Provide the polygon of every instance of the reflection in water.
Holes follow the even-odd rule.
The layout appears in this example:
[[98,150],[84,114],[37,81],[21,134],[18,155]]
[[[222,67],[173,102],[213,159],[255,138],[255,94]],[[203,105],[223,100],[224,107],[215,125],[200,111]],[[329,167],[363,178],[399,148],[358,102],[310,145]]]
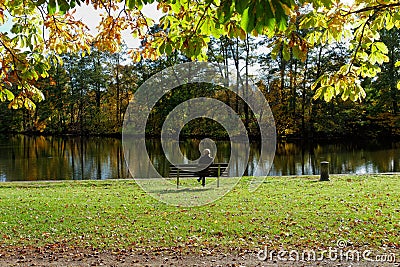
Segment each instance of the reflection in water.
[[34,180],[71,180],[121,178],[125,178],[129,176],[124,160],[120,140],[112,138],[91,138],[65,137],[67,138],[35,136],[31,137],[22,135],[18,135],[6,138],[0,138],[0,177],[5,177],[5,180],[15,181]]
[[[131,177],[125,162],[120,139],[99,137],[84,138],[76,137],[52,137],[15,135],[10,137],[0,137],[0,181],[48,180],[114,179]],[[400,172],[400,142],[383,144],[371,142],[367,144],[343,143],[326,144],[320,143],[302,144],[282,142],[277,144],[276,153],[269,175],[294,175],[319,174],[319,162],[326,160],[330,162],[330,173],[357,173]],[[139,157],[147,157],[147,154],[157,170],[163,175],[168,175],[169,163],[163,154],[160,140],[148,140],[146,144],[147,152],[143,151]],[[240,160],[231,163],[231,175],[238,173],[248,166],[244,175],[252,175],[260,155],[259,144],[252,142],[248,164]],[[200,156],[199,147],[200,140],[186,140],[179,143],[183,155],[190,160],[195,160]],[[216,141],[217,151],[214,162],[229,162],[231,148],[229,141]],[[132,158],[128,161],[133,162],[135,172],[145,172],[148,166],[141,166],[142,158]],[[265,168],[271,162],[264,162]]]
[[337,174],[360,174],[390,172],[400,172],[400,164],[399,160],[400,156],[400,142],[388,143],[369,142],[365,143],[321,143],[306,144],[286,143],[278,143],[273,166],[270,171],[270,175],[296,175],[319,174],[319,163],[322,161],[328,161],[330,164],[330,172]]
[[[146,162],[150,161],[158,173],[165,177],[169,175],[169,168],[171,163],[180,164],[187,164],[191,161],[197,161],[200,156],[200,152],[205,148],[209,148],[214,159],[214,163],[229,163],[228,172],[228,177],[239,177],[247,174],[246,166],[247,158],[254,158],[247,155],[246,143],[238,141],[219,141],[215,142],[215,147],[202,145],[200,140],[188,140],[177,143],[173,140],[165,141],[164,152],[160,141],[152,140],[146,140],[147,153],[138,153],[141,141],[139,140],[129,140],[125,147],[126,151],[126,158],[129,163],[131,173],[134,178],[153,178],[158,177]],[[270,158],[270,162],[265,162],[265,168],[264,172],[266,177],[272,160]],[[258,152],[257,160],[261,157]],[[172,149],[176,147],[178,149]]]

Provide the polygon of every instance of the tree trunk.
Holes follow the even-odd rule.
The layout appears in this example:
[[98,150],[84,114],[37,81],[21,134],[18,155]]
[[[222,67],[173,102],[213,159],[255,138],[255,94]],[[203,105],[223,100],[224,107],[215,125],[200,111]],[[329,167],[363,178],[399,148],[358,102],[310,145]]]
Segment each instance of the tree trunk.
[[306,87],[307,81],[308,63],[308,55],[307,55],[305,63],[303,79],[302,90],[302,98],[301,123],[301,133],[304,138],[305,135],[305,116],[306,98]]
[[[247,97],[247,93],[249,89],[249,64],[250,50],[249,35],[247,34],[245,42],[245,49],[246,53],[245,64],[245,83],[244,94],[243,94],[245,98]],[[246,128],[249,132],[249,108],[247,103],[244,103],[245,125]]]
[[117,93],[116,106],[116,119],[117,125],[120,125],[121,119],[121,110],[120,105],[121,107],[120,98],[120,88],[119,71],[119,65],[120,63],[119,54],[116,54],[117,59],[116,74],[116,89]]

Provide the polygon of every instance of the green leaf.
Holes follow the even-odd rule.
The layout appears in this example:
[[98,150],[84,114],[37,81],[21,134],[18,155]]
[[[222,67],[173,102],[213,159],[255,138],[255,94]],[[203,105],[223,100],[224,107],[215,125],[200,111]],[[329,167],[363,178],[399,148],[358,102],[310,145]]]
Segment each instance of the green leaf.
[[275,7],[275,16],[278,26],[279,30],[284,31],[287,27],[287,18],[285,13],[280,3],[278,3]]
[[388,53],[388,49],[386,45],[382,42],[378,42],[374,43],[374,44],[378,50],[379,50],[383,53],[386,54]]
[[205,18],[201,26],[201,32],[205,34],[205,35],[209,35],[210,33],[210,29],[213,27],[209,24],[211,24],[210,21],[210,19],[209,18]]
[[162,43],[158,45],[158,50],[160,54],[163,54],[165,51],[165,43],[163,40]]
[[169,56],[171,54],[173,50],[171,44],[167,43],[165,47],[165,51]]
[[281,44],[282,45],[280,42],[276,44],[271,52],[271,55],[272,59],[276,60],[274,59],[276,59],[279,52],[281,48]]
[[36,6],[40,6],[45,3],[45,0],[39,0],[35,2],[35,4]]
[[384,17],[382,14],[381,16],[377,16],[376,18],[371,25],[371,29],[375,31],[379,30],[384,28],[385,20],[384,22]]
[[326,102],[328,102],[333,98],[335,89],[333,88],[335,87],[329,86],[324,87],[326,88],[324,92],[323,97]]
[[134,9],[135,7],[135,0],[126,0],[127,2],[126,3],[129,9]]
[[47,8],[49,15],[52,15],[56,13],[57,9],[57,5],[55,0],[49,0],[49,4],[48,2]]
[[140,11],[142,9],[144,4],[147,4],[143,2],[145,1],[137,0],[135,2],[135,7],[139,9]]
[[357,57],[362,61],[367,61],[368,59],[368,55],[365,51],[361,51],[357,53]]
[[333,3],[331,0],[321,0],[321,2],[325,7],[329,9]]
[[181,9],[181,5],[179,1],[180,0],[176,0],[178,1],[173,2],[171,6],[173,12],[175,13],[179,13],[180,9]]
[[58,4],[59,8],[61,14],[65,14],[70,8],[69,4],[65,1],[67,0],[58,0]]
[[276,22],[275,18],[268,18],[266,21],[266,26],[269,32],[269,37],[271,38],[273,36],[276,24]]
[[248,1],[238,0],[236,0],[235,3],[235,7],[236,11],[240,14],[243,14],[245,10],[248,6]]
[[314,83],[311,88],[313,90],[315,90],[319,83],[320,84],[323,86],[328,83],[328,75],[326,74],[324,74],[320,76]]
[[366,93],[364,89],[360,84],[361,83],[356,83],[356,88],[357,90],[355,91],[358,91],[358,97],[360,98],[364,98],[366,97]]
[[284,44],[282,51],[284,60],[289,61],[290,59],[290,53],[289,46],[286,44]]
[[240,24],[242,28],[243,29],[248,33],[250,33],[254,28],[255,14],[252,13],[253,8],[251,7],[253,6],[250,6],[243,12],[241,22]]
[[24,103],[25,108],[29,110],[34,110],[36,107],[35,103],[28,98],[25,98]]
[[300,50],[298,46],[294,46],[293,48],[292,46],[292,52],[294,57],[300,59],[302,58],[302,52]]
[[232,4],[232,0],[227,0],[229,1],[224,1],[223,5],[219,10],[218,15],[219,13],[218,20],[219,22],[223,24],[227,22],[231,17],[234,11],[234,8]]
[[23,27],[19,24],[14,24],[11,29],[11,31],[10,29],[11,33],[16,34],[20,33],[22,28]]
[[235,33],[241,40],[245,40],[247,36],[246,32],[242,29],[241,28],[237,28],[235,29]]
[[23,106],[23,102],[21,98],[15,98],[14,100],[9,103],[8,108],[17,109],[22,107]]
[[388,30],[390,30],[395,26],[393,20],[393,16],[389,13],[391,12],[387,12],[385,18],[385,28]]
[[255,27],[255,29],[258,34],[262,34],[264,29],[264,24],[262,22],[258,22]]
[[77,3],[75,0],[71,0],[69,5],[71,9],[75,8]]
[[277,24],[278,24],[278,29],[282,31],[286,30],[287,26],[287,23],[285,19],[280,19],[282,20],[279,20]]
[[38,89],[34,87],[31,87],[31,91],[33,92],[32,100],[37,101],[35,102],[40,102],[44,100],[45,98],[44,94],[43,93],[43,92]]
[[326,88],[325,87],[321,87],[317,89],[313,98],[314,99],[316,100],[317,99],[321,98],[321,94],[322,96],[325,92]]
[[14,98],[14,94],[10,91],[8,89],[4,89],[4,93],[6,94],[7,98],[8,101],[12,101]]
[[344,90],[341,96],[342,100],[345,101],[349,98],[350,92],[347,87],[342,90]]
[[214,38],[219,39],[221,35],[221,32],[219,23],[216,23],[216,25],[213,21],[212,24],[213,26],[210,28],[211,34]]

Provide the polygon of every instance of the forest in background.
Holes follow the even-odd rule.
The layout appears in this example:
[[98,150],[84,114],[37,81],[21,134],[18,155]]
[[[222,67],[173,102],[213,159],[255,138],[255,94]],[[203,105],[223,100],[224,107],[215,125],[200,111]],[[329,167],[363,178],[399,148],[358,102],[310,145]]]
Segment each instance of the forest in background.
[[[278,136],[290,138],[321,138],[356,137],[375,138],[400,136],[400,125],[398,101],[399,93],[396,86],[399,75],[399,68],[394,63],[400,59],[399,29],[381,31],[381,38],[388,47],[388,56],[391,62],[382,64],[380,73],[373,79],[365,78],[362,83],[367,95],[363,102],[344,101],[339,97],[327,102],[321,99],[314,99],[315,92],[310,87],[324,72],[339,70],[348,60],[349,51],[343,43],[315,47],[307,52],[307,57],[304,62],[294,57],[293,51],[273,50],[267,49],[275,42],[274,38],[256,38],[248,36],[244,39],[222,37],[211,41],[208,54],[208,61],[219,64],[222,69],[231,64],[237,71],[250,73],[257,65],[257,76],[252,77],[268,101],[274,116]],[[122,130],[123,115],[131,97],[139,86],[151,76],[167,67],[190,60],[176,51],[170,55],[161,57],[156,60],[143,59],[137,63],[127,60],[128,56],[124,51],[112,54],[94,50],[88,55],[63,54],[63,64],[53,63],[49,77],[38,80],[37,86],[44,94],[46,100],[36,103],[36,110],[19,109],[15,110],[10,108],[8,103],[0,102],[1,117],[0,122],[0,132],[9,133],[100,135],[120,135]],[[163,120],[169,112],[181,102],[194,97],[207,96],[219,99],[233,108],[242,118],[250,134],[256,137],[258,129],[247,106],[234,94],[216,86],[200,84],[190,84],[174,90],[157,104],[148,123],[147,131],[153,135],[160,133]],[[218,124],[206,119],[198,119],[184,127],[183,135],[201,137],[212,131],[216,137],[225,137],[225,132]]]

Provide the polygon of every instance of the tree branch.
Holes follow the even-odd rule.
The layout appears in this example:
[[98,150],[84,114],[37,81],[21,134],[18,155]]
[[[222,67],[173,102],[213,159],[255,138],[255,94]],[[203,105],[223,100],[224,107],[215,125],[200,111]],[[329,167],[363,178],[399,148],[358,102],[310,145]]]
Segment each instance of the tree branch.
[[384,9],[392,8],[396,7],[400,7],[400,1],[399,3],[385,4],[378,4],[380,5],[371,6],[359,9],[360,10],[350,11],[343,15],[343,16],[347,16],[353,14],[357,14],[369,11],[378,11]]
[[368,23],[369,25],[370,20],[373,18],[374,14],[370,15],[367,20],[364,24],[362,29],[360,38],[359,39],[358,44],[355,50],[354,55],[351,61],[347,74],[349,73],[351,68],[356,60],[357,54],[361,46],[363,37],[364,37],[365,29],[367,25]]

